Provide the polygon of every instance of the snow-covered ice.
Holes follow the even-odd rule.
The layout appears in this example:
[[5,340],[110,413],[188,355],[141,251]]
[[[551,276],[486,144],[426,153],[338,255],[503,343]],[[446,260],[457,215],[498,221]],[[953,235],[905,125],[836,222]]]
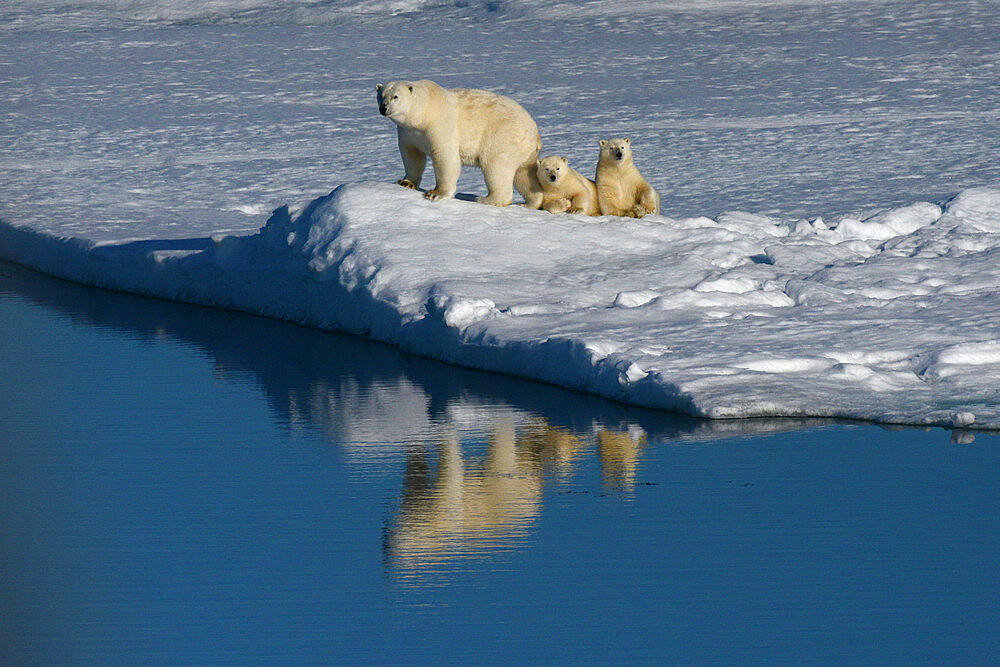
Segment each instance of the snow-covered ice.
[[740,214],[678,219],[651,215],[641,220],[552,214],[515,207],[501,209],[461,200],[431,203],[415,192],[390,184],[346,184],[294,216],[280,208],[256,235],[98,245],[7,226],[0,228],[0,253],[36,268],[80,282],[250,312],[370,336],[416,353],[467,366],[542,380],[635,404],[708,417],[821,416],[979,428],[1000,428],[1000,312],[996,287],[1000,282],[1000,189],[966,189],[943,208],[931,203],[913,204],[859,220],[847,218],[831,223]]
[[[1000,428],[1000,332],[997,297],[1000,230],[1000,92],[997,88],[1000,5],[982,2],[761,0],[750,2],[583,3],[539,2],[346,1],[273,3],[265,0],[68,2],[15,0],[0,9],[0,256],[73,280],[251,312],[364,334],[455,363],[531,377],[635,403],[712,417],[831,416],[972,428]],[[432,204],[389,183],[401,175],[393,127],[374,111],[373,83],[408,76],[496,90],[518,99],[537,118],[547,153],[564,154],[585,174],[594,167],[597,138],[632,135],[638,166],[661,194],[664,216],[635,220],[554,215],[454,201]],[[466,167],[459,190],[483,193],[480,173]]]
[[[345,182],[401,178],[394,126],[374,109],[374,83],[397,78],[430,78],[444,85],[488,88],[517,99],[537,119],[547,154],[565,155],[583,173],[593,172],[600,137],[631,135],[639,168],[662,195],[662,210],[672,216],[715,216],[730,210],[799,217],[857,215],[923,200],[939,202],[968,187],[1000,184],[999,3],[964,0],[752,0],[572,3],[543,1],[353,0],[214,0],[210,2],[163,0],[9,0],[0,6],[0,219],[93,240],[203,236],[221,231],[254,232],[280,204],[302,205]],[[465,169],[459,191],[485,193],[479,173]]]

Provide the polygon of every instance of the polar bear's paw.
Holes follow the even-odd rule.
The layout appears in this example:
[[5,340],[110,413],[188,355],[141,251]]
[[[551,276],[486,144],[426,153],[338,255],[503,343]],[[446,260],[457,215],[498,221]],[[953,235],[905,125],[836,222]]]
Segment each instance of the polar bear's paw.
[[505,201],[498,197],[494,197],[490,195],[485,196],[476,197],[476,201],[483,204],[504,207],[502,206],[507,206],[511,203],[510,199]]
[[426,199],[433,201],[441,200],[450,198],[455,195],[445,192],[441,191],[435,188],[427,191],[424,195]]
[[559,213],[568,212],[572,206],[571,200],[567,198],[556,198],[558,199],[551,200],[544,205],[545,210],[551,213]]
[[640,218],[644,217],[649,211],[647,211],[646,207],[640,204],[637,204],[632,207],[627,217]]
[[405,178],[398,181],[397,180],[397,184],[406,188],[413,189],[417,189],[417,185],[408,179]]

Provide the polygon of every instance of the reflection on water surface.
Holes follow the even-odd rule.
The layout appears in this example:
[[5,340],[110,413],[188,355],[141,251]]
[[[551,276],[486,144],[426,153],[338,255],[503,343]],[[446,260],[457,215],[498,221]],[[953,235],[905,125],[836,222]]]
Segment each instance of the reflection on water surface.
[[649,444],[788,431],[824,423],[819,420],[772,420],[710,421],[633,408],[552,387],[497,375],[464,370],[408,355],[389,346],[251,316],[97,290],[55,280],[3,264],[4,290],[56,311],[71,320],[147,341],[173,340],[195,348],[210,358],[217,377],[253,382],[266,397],[271,410],[292,432],[307,430],[321,434],[333,446],[343,449],[350,464],[362,470],[401,463],[403,487],[397,515],[387,520],[386,566],[411,572],[451,557],[479,556],[523,542],[542,509],[543,488],[571,477],[581,458],[594,458],[599,465],[603,489],[626,498],[634,489],[644,447]]
[[996,524],[998,436],[805,420],[704,421],[626,406],[540,384],[449,367],[374,343],[248,316],[84,288],[0,264],[0,490],[0,633],[6,662],[106,661],[125,656],[156,661],[263,660],[409,661],[498,659],[603,662],[615,659],[766,660],[840,656],[875,660],[964,658],[977,661],[995,656],[999,582],[995,568],[982,567],[1000,556]]

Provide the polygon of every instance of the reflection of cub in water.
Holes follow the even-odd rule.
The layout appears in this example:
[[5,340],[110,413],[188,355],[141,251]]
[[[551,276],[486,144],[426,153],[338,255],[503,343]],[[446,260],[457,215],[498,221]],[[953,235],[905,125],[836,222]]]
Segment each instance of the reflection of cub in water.
[[630,492],[634,487],[638,461],[641,450],[646,441],[646,434],[634,433],[629,431],[617,432],[603,430],[598,433],[598,442],[604,483],[613,488]]
[[566,472],[583,443],[577,436],[537,422],[518,433],[512,425],[497,428],[489,440],[487,456],[479,465],[470,465],[463,458],[460,444],[456,437],[445,438],[439,445],[435,471],[424,452],[410,455],[405,473],[402,506],[386,545],[389,556],[397,567],[421,567],[452,556],[485,553],[521,540],[539,512],[544,477],[547,471]]

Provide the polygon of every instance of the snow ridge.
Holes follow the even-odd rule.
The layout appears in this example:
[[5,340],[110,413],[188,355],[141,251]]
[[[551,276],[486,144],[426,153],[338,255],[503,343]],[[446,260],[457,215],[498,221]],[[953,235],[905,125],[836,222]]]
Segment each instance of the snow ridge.
[[92,285],[261,314],[311,326],[357,333],[452,363],[540,380],[630,403],[715,418],[812,416],[969,428],[1000,428],[1000,314],[996,294],[1000,279],[1000,189],[981,188],[965,190],[943,207],[923,201],[858,220],[785,220],[744,213],[682,219],[651,215],[641,220],[552,214],[515,207],[499,209],[460,200],[430,203],[414,192],[391,185],[365,183],[343,185],[293,216],[287,207],[277,209],[257,235],[105,244],[56,237],[6,223],[0,224],[0,256],[60,277]]

